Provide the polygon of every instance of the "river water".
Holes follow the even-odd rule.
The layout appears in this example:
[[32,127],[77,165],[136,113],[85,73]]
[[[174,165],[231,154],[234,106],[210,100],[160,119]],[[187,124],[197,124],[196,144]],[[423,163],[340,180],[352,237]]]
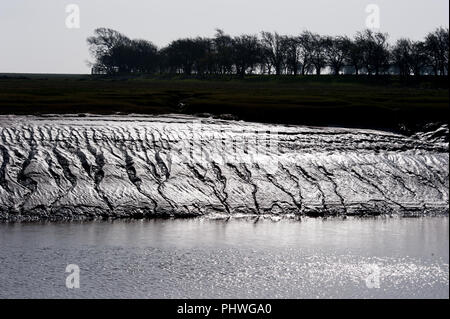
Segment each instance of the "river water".
[[[0,298],[256,298],[449,298],[449,217],[399,218],[385,217],[372,218],[282,219],[268,217],[219,220],[205,218],[185,219],[77,222],[55,223],[18,223],[0,224]],[[67,264],[76,264],[80,270],[80,288],[70,289],[66,288]]]

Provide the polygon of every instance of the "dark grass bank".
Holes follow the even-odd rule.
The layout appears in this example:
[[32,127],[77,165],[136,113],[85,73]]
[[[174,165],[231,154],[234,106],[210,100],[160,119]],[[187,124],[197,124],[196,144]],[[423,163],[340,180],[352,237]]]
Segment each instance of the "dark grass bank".
[[0,114],[64,114],[83,113],[106,114],[120,113],[157,114],[177,113],[186,114],[199,114],[206,113],[215,116],[225,116],[250,121],[293,124],[358,127],[413,131],[428,123],[447,122],[446,115],[449,105],[448,77],[425,77],[402,79],[396,76],[333,76],[329,75],[317,76],[250,76],[243,78],[230,76],[198,78],[179,76],[151,76],[145,77],[113,76],[6,74],[0,75]]

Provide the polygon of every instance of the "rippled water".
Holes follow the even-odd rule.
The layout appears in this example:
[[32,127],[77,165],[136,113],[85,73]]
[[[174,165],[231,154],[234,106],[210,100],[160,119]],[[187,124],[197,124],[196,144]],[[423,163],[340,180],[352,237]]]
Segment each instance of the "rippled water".
[[[449,298],[449,217],[424,218],[324,219],[280,220],[272,218],[216,220],[207,219],[94,222],[0,224],[0,298],[40,297],[53,298],[107,297],[130,298],[390,298]],[[80,268],[80,289],[65,288],[66,264],[77,264]],[[375,274],[379,275],[379,288],[367,279]]]
[[449,174],[448,127],[444,125],[436,130],[408,137],[388,132],[372,130],[273,125],[199,118],[184,116],[85,116],[1,116],[0,121],[0,220],[81,219],[102,216],[120,217],[255,214],[338,215],[449,215]]

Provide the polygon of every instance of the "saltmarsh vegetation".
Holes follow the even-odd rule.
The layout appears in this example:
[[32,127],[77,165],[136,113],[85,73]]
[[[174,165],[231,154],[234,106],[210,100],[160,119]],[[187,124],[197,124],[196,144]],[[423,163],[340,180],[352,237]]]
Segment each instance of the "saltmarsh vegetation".
[[233,75],[224,77],[212,75],[198,80],[197,76],[171,75],[108,76],[68,75],[0,75],[0,113],[5,114],[87,113],[106,114],[122,113],[161,114],[173,113],[194,114],[208,113],[217,116],[229,114],[243,120],[292,124],[333,125],[397,129],[403,127],[413,130],[427,123],[446,121],[449,102],[448,77],[434,76],[412,77],[404,80],[399,76],[385,75],[381,76],[353,75],[289,76],[247,75],[243,78]]

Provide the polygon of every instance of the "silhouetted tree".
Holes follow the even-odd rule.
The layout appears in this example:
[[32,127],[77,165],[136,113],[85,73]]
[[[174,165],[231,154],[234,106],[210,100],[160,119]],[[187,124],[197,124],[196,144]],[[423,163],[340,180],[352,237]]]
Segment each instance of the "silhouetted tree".
[[297,75],[300,70],[301,66],[301,62],[300,62],[302,50],[301,43],[299,37],[285,37],[286,55],[285,60],[287,72],[294,75]]
[[156,46],[152,43],[148,41],[144,40],[132,40],[130,44],[130,55],[128,64],[133,72],[140,73],[153,73],[157,70],[158,64],[158,51]]
[[197,74],[201,75],[210,73],[214,72],[215,67],[214,64],[215,54],[213,50],[212,41],[211,39],[199,37],[193,40],[194,60],[194,70]]
[[400,76],[409,76],[411,72],[412,66],[412,44],[410,40],[406,39],[399,39],[392,50],[393,65],[398,68]]
[[116,73],[155,73],[158,63],[158,54],[156,46],[150,42],[145,40],[130,40],[129,38],[114,30],[105,28],[99,28],[94,31],[94,36],[88,38],[87,41],[90,46],[90,51],[96,59],[95,66],[102,69],[111,74]]
[[108,73],[114,73],[122,70],[126,64],[127,54],[128,56],[127,48],[130,44],[131,40],[122,34],[114,30],[106,28],[99,28],[94,31],[94,36],[89,37],[87,40],[91,54],[96,58],[95,66],[104,69]]
[[287,45],[287,41],[286,37],[282,36],[275,32],[276,33],[265,32],[261,32],[262,41],[262,45],[264,48],[264,52],[267,56],[275,70],[276,75],[280,75],[285,64],[286,56]]
[[266,74],[271,75],[272,73],[273,68],[272,59],[270,59],[270,53],[268,48],[264,46],[260,46],[260,69],[262,74]]
[[426,67],[430,65],[430,61],[426,50],[425,43],[421,41],[411,42],[411,54],[410,58],[411,68],[412,71],[415,76],[419,76],[425,69]]
[[199,39],[182,39],[176,40],[170,43],[164,52],[167,56],[167,63],[170,70],[175,71],[175,73],[183,73],[187,75],[191,75],[194,71],[198,71],[202,72],[204,69],[204,64],[205,52],[204,43]]
[[345,65],[346,59],[348,56],[350,50],[350,46],[351,42],[349,38],[343,37],[337,36],[339,37],[327,37],[323,38],[324,43],[325,47],[325,53],[328,65],[329,65],[332,71],[335,75],[339,75],[340,72]]
[[233,59],[237,74],[241,76],[245,75],[248,68],[252,72],[254,68],[257,64],[261,62],[261,46],[259,42],[257,37],[253,35],[242,35],[233,38]]
[[318,34],[314,34],[312,33],[310,34],[311,44],[311,62],[315,69],[317,75],[320,75],[322,70],[327,64],[326,47],[327,39]]
[[345,59],[346,64],[352,67],[353,67],[355,74],[357,75],[359,74],[359,70],[363,67],[364,63],[364,43],[361,39],[357,37],[354,41],[350,41],[348,44],[348,50]]
[[312,33],[308,31],[304,31],[298,38],[299,44],[299,55],[298,55],[300,66],[301,64],[301,75],[305,75],[305,74],[310,67],[311,65],[312,54],[313,50],[313,46]]
[[220,74],[232,73],[233,69],[233,40],[230,36],[225,34],[222,30],[218,29],[217,28],[215,37],[213,40],[215,51],[215,58],[217,69]]
[[324,36],[304,30],[299,36],[285,36],[263,31],[260,38],[254,35],[244,35],[232,37],[217,29],[214,38],[187,38],[175,40],[160,50],[151,42],[144,40],[133,40],[114,30],[106,28],[99,28],[94,31],[94,35],[87,39],[89,49],[95,60],[94,67],[108,74],[125,73],[153,74],[157,72],[164,73],[182,73],[187,75],[224,74],[236,74],[242,76],[256,72],[260,74],[309,74],[315,72],[318,76],[327,66],[335,76],[343,71],[348,73],[348,68],[353,69],[356,75],[365,70],[369,75],[373,74],[377,75],[387,71],[404,76],[426,74],[430,74],[430,70],[436,75],[448,75],[449,31],[441,27],[428,34],[424,41],[413,42],[407,39],[401,39],[390,49],[387,34],[366,30],[357,33],[353,41],[345,36]]
[[448,67],[449,45],[449,28],[445,29],[441,27],[432,32],[426,35],[425,42],[425,47],[435,75],[448,75]]
[[356,41],[361,45],[363,61],[363,64],[369,74],[375,73],[375,75],[379,75],[381,71],[387,67],[389,63],[389,49],[387,39],[387,34],[376,32],[376,33],[368,29],[358,33],[356,37]]

